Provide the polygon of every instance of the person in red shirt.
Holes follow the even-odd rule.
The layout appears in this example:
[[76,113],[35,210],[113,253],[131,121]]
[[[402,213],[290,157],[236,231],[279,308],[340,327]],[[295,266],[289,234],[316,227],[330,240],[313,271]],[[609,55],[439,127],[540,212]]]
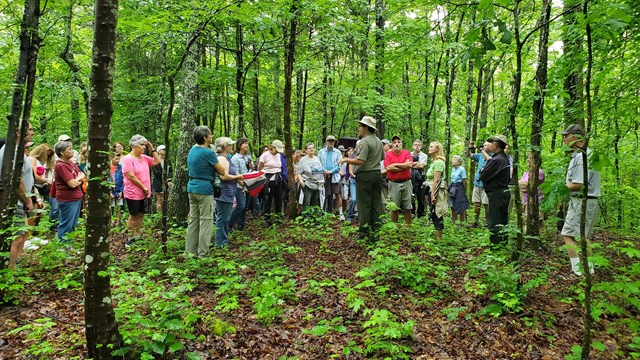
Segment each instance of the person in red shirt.
[[398,222],[399,215],[399,211],[402,210],[404,215],[405,223],[410,226],[412,219],[411,211],[412,207],[412,194],[411,169],[414,164],[410,151],[402,149],[402,139],[397,135],[392,138],[392,149],[385,154],[384,166],[387,172],[387,178],[389,182],[389,201],[394,203],[398,210],[392,210],[391,215],[392,222]]
[[57,235],[60,242],[70,242],[66,237],[68,233],[74,231],[77,225],[80,214],[82,201],[84,195],[81,186],[85,175],[72,160],[74,152],[72,144],[66,141],[59,141],[54,147],[55,152],[59,159],[56,163],[54,168],[55,178],[55,197],[58,203],[59,209],[59,222]]

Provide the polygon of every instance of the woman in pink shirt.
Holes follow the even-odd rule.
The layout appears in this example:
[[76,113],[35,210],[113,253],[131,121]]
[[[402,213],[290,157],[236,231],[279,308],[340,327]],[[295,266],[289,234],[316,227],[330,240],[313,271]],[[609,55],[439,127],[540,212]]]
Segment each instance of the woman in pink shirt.
[[[140,237],[144,214],[149,211],[151,192],[150,168],[158,164],[160,161],[156,151],[148,140],[144,136],[136,134],[130,139],[131,152],[122,159],[122,167],[124,187],[124,196],[130,215],[127,225],[129,235],[126,246],[130,246],[133,243]],[[154,156],[152,158],[144,154],[145,148]]]

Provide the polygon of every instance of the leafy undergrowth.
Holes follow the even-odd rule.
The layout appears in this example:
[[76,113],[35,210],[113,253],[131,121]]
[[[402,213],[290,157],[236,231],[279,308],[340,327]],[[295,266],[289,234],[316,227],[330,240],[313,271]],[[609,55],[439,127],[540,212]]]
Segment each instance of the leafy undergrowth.
[[[508,253],[489,249],[486,231],[448,224],[441,242],[434,241],[432,226],[424,219],[418,219],[410,229],[390,223],[384,225],[378,242],[367,243],[357,239],[357,228],[330,216],[316,214],[263,229],[257,218],[243,231],[234,232],[228,249],[214,249],[210,257],[202,259],[182,257],[184,229],[172,228],[166,257],[162,252],[158,235],[153,232],[133,247],[125,250],[122,229],[116,229],[112,235],[112,296],[124,344],[115,354],[137,359],[354,359],[377,358],[418,359],[557,359],[577,357],[582,334],[582,282],[569,275],[569,265],[557,234],[546,234],[543,245],[547,250],[524,254],[518,264],[508,262]],[[82,244],[78,239],[70,249],[51,243],[25,257],[16,272],[3,275],[3,282],[13,284],[12,291],[4,291],[6,305],[0,312],[0,359],[76,359],[85,358],[82,294],[81,254],[76,251]],[[593,357],[605,359],[640,358],[640,271],[637,239],[602,232],[595,240],[594,331]]]

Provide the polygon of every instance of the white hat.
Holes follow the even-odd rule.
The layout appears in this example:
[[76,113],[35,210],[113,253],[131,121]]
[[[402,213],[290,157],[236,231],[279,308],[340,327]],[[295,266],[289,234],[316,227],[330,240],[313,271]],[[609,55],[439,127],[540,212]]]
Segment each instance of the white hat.
[[162,151],[166,149],[166,146],[164,145],[160,145],[159,146],[158,145],[156,149],[159,153],[159,151]]
[[375,130],[377,130],[376,126],[377,120],[372,117],[368,116],[365,116],[358,122],[364,125],[374,129]]
[[271,145],[274,146],[279,153],[283,153],[284,151],[284,147],[283,143],[279,140],[274,140]]
[[68,142],[72,141],[71,137],[67,136],[69,135],[63,134],[58,137],[58,142],[62,141],[66,141]]

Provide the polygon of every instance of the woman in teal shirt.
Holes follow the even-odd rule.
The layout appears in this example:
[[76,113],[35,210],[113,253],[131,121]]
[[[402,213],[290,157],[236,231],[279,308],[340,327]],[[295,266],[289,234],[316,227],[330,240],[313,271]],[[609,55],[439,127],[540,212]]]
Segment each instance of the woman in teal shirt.
[[199,126],[194,129],[194,139],[197,143],[190,149],[187,160],[189,177],[187,188],[190,209],[189,213],[186,240],[185,255],[194,254],[200,257],[208,255],[212,234],[214,209],[215,210],[213,182],[215,178],[215,172],[221,175],[225,175],[225,169],[218,161],[216,154],[210,147],[213,140],[211,130],[206,126]]

